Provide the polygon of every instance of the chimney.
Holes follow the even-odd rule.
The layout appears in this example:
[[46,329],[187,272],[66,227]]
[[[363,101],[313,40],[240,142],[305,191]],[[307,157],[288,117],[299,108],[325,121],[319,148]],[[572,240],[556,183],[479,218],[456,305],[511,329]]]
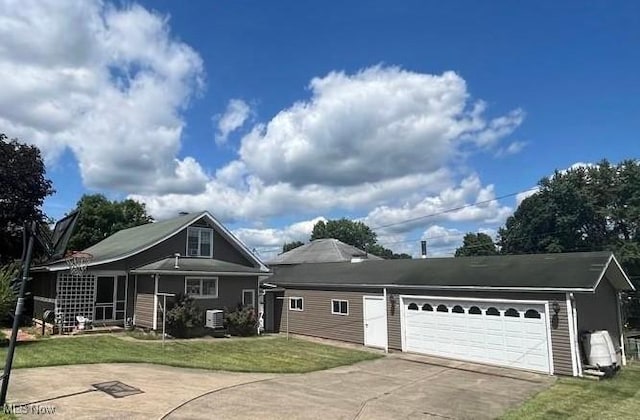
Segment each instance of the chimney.
[[174,254],[175,260],[174,267],[175,269],[179,269],[179,257],[181,256],[180,253],[176,253]]
[[426,259],[427,257],[427,244],[426,240],[422,240],[421,243],[421,257],[422,259]]

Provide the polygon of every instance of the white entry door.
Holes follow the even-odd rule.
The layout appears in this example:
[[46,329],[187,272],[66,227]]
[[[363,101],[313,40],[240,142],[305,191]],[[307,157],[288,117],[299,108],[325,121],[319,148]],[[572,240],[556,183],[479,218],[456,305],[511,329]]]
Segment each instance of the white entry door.
[[539,303],[507,302],[491,302],[483,301],[403,297],[403,315],[404,351],[419,353],[549,373],[550,369],[548,331],[545,306]]
[[387,325],[385,301],[383,297],[379,296],[364,296],[364,344],[367,346],[386,348],[387,344]]

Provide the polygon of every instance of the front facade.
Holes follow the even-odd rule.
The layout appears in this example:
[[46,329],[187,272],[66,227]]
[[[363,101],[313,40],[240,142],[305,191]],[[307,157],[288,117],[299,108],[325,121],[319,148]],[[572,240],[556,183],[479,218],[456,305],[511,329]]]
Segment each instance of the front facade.
[[[580,348],[580,337],[583,332],[603,329],[609,332],[617,346],[623,346],[618,294],[620,290],[633,288],[612,255],[592,253],[583,257],[559,257],[545,264],[543,259],[496,257],[481,259],[415,260],[411,262],[365,262],[360,267],[346,264],[327,266],[320,264],[279,269],[269,281],[285,289],[277,307],[280,331],[351,342],[384,349],[430,355],[552,374],[581,376],[584,363]],[[558,283],[559,274],[552,281],[527,284],[528,280],[523,277],[528,270],[530,278],[551,273],[555,264],[558,272],[574,277],[582,273],[591,279]],[[498,263],[494,270],[487,267],[506,258],[513,275],[510,280],[502,281],[499,272],[505,270]],[[465,276],[473,276],[475,271],[475,279],[464,280]],[[308,272],[307,281],[297,279],[304,277]],[[558,287],[550,287],[555,281]]]
[[94,256],[83,275],[74,275],[63,260],[33,268],[34,319],[42,319],[46,310],[55,311],[55,324],[64,332],[70,332],[78,327],[78,316],[92,320],[94,326],[121,325],[128,320],[138,327],[156,330],[161,328],[163,308],[178,294],[186,294],[193,297],[201,309],[232,309],[238,306],[257,306],[259,278],[268,273],[268,268],[208,212],[198,214],[184,215],[175,219],[136,227],[118,232],[86,250]]

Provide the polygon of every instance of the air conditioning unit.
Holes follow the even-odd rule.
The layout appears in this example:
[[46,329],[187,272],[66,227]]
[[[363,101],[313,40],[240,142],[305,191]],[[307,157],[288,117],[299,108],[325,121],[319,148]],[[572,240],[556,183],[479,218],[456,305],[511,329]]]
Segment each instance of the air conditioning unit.
[[206,324],[205,324],[207,328],[218,329],[222,329],[225,327],[223,326],[224,320],[224,315],[223,310],[207,310],[206,313]]

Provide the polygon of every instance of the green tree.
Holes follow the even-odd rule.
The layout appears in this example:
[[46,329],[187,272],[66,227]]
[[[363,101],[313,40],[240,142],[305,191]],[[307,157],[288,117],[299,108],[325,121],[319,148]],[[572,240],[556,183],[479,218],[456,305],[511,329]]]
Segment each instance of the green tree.
[[472,256],[484,256],[497,255],[498,253],[496,246],[492,238],[488,235],[484,233],[472,233],[470,232],[465,235],[463,239],[463,245],[455,250],[455,257]]
[[295,241],[287,243],[286,242],[283,244],[282,253],[284,253],[296,248],[304,245],[305,244],[301,241]]
[[377,242],[377,235],[371,228],[364,223],[359,221],[354,221],[344,218],[336,220],[319,221],[314,225],[310,239],[312,241],[317,239],[334,238],[374,255],[389,259],[408,258],[412,258],[407,254],[396,254],[391,250],[384,247]]
[[20,257],[22,252],[22,234],[19,228],[26,222],[45,222],[46,218],[41,208],[45,198],[54,192],[51,181],[45,177],[45,167],[40,151],[37,147],[21,143],[15,139],[9,141],[7,136],[0,132],[0,262],[6,262]]
[[73,250],[83,250],[120,230],[152,222],[152,218],[148,215],[144,204],[130,199],[119,201],[111,201],[101,194],[85,195],[77,202],[77,208],[81,211],[74,233],[69,242],[68,249]]

